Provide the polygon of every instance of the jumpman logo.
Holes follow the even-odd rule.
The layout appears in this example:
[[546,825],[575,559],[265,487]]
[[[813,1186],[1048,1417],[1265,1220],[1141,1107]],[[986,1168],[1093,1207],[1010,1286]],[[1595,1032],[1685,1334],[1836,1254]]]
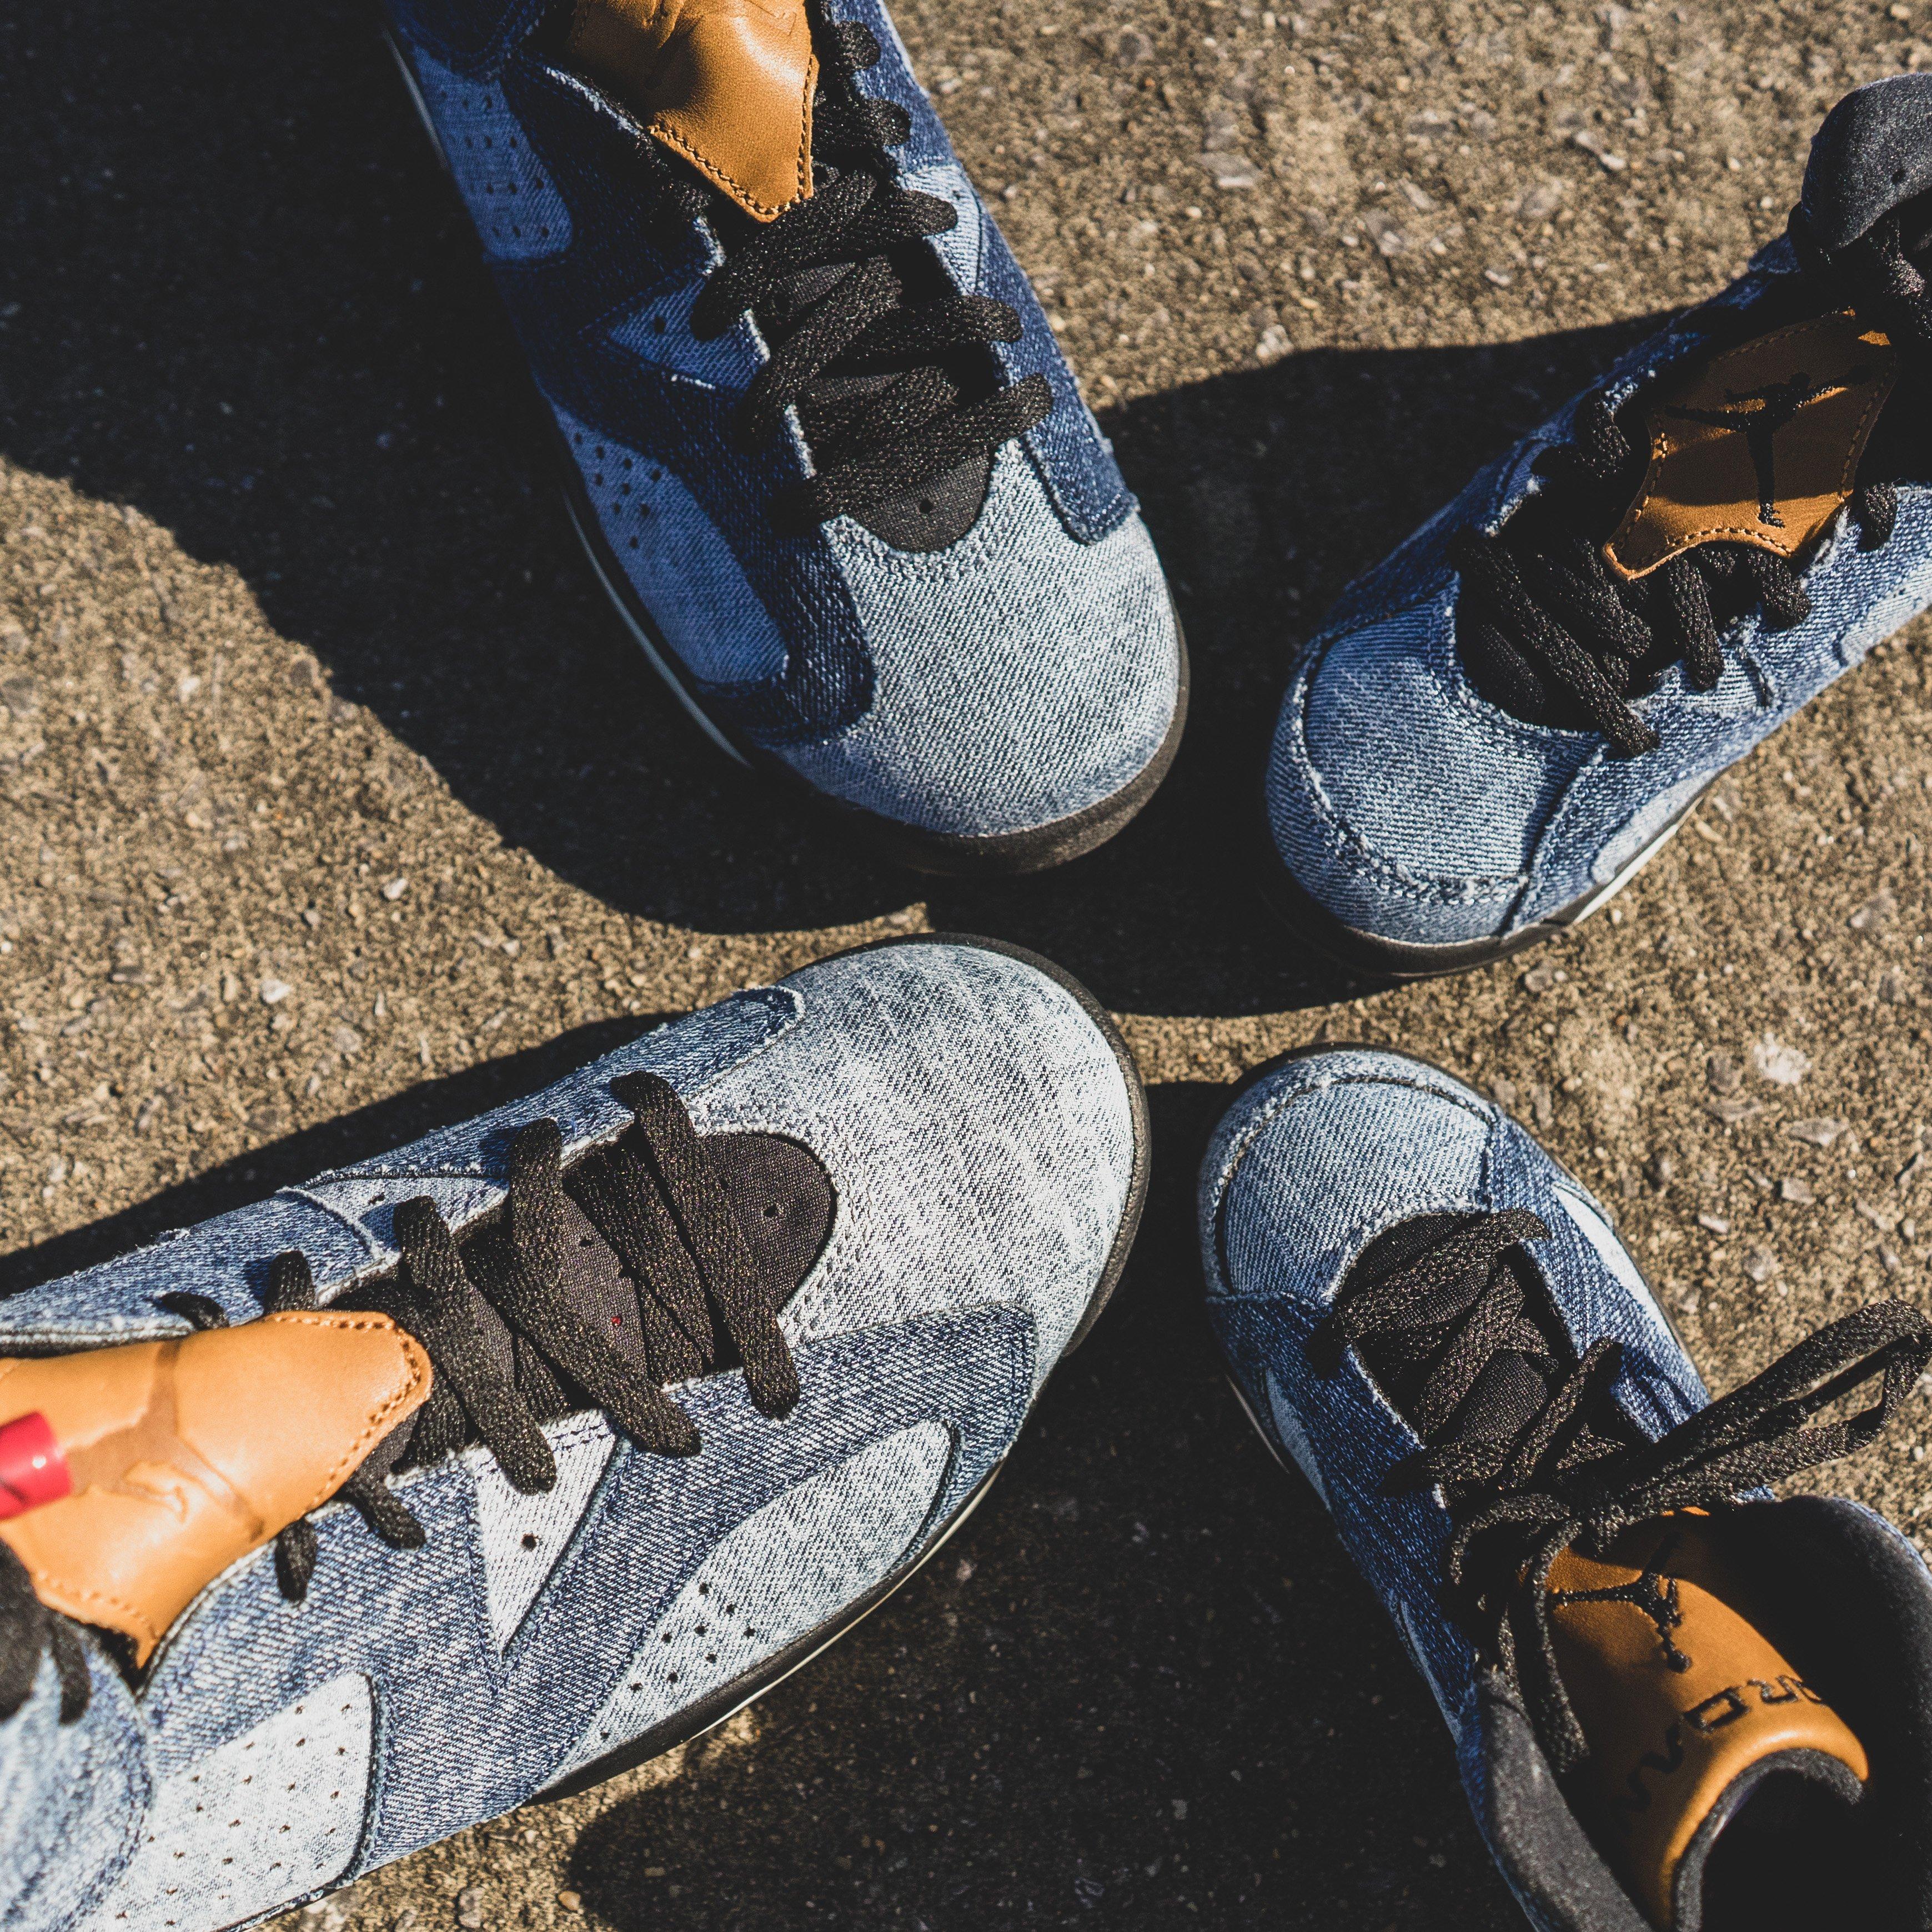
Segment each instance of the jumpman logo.
[[1861,365],[1839,382],[1814,382],[1805,371],[1797,371],[1790,379],[1746,392],[1726,391],[1728,407],[1720,410],[1672,406],[1664,412],[1668,416],[1740,431],[1745,437],[1760,491],[1759,521],[1774,528],[1785,527],[1775,506],[1774,440],[1778,431],[1790,423],[1805,404],[1820,396],[1869,380],[1870,372]]

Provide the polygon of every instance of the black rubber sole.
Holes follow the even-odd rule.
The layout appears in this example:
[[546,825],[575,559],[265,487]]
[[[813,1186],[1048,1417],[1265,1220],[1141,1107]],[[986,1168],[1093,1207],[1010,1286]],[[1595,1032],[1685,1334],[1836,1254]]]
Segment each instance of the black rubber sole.
[[1720,774],[1714,776],[1611,880],[1540,919],[1504,937],[1439,946],[1419,946],[1386,940],[1347,925],[1310,896],[1288,871],[1273,841],[1264,801],[1261,814],[1261,898],[1281,923],[1312,949],[1358,977],[1385,983],[1401,983],[1473,970],[1558,938],[1615,898],[1679,830]]
[[[1173,762],[1184,729],[1191,685],[1189,655],[1177,611],[1174,615],[1180,660],[1174,716],[1153,758],[1129,783],[1112,795],[1061,820],[1016,832],[974,838],[927,832],[830,797],[812,786],[782,760],[709,712],[605,539],[576,464],[534,379],[524,370],[532,424],[538,426],[569,520],[602,590],[654,670],[706,736],[733,761],[770,782],[790,800],[806,802],[824,818],[881,857],[916,871],[941,875],[973,877],[1022,874],[1048,868],[1096,849],[1123,830],[1153,796]],[[408,57],[386,26],[381,31],[418,118],[447,176],[449,166]]]
[[[934,1527],[915,1556],[835,1616],[686,1710],[535,1796],[532,1802],[551,1802],[575,1795],[704,1735],[783,1681],[854,1627],[916,1574],[976,1508],[1004,1463],[1002,1459],[949,1516]],[[1126,1202],[1104,1267],[1078,1324],[1060,1353],[1062,1362],[1086,1339],[1118,1285],[1130,1253],[1147,1198],[1152,1136],[1144,1084],[1130,1050],[1108,1014],[1080,981],[1028,949],[974,935],[938,933],[896,936],[851,950],[862,952],[907,945],[939,943],[970,946],[1015,958],[1035,968],[1069,992],[1100,1030],[1126,1080],[1134,1134],[1134,1153]]]

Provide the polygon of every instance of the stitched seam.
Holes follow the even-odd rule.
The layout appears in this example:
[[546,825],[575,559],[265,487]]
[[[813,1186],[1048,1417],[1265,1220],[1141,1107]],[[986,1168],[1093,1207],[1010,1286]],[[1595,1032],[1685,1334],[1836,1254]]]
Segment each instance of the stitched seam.
[[410,1369],[410,1380],[371,1415],[362,1435],[327,1474],[316,1496],[297,1514],[305,1514],[333,1496],[346,1473],[364,1459],[370,1448],[386,1434],[390,1418],[406,1404],[412,1409],[418,1404],[411,1400],[424,1388],[430,1372],[428,1358],[419,1344],[386,1317],[357,1317],[292,1312],[284,1318],[290,1326],[325,1328],[345,1333],[368,1332],[394,1334],[401,1343],[404,1359]]
[[[1478,1100],[1474,1107],[1459,1093],[1445,1091],[1416,1078],[1372,1072],[1328,1082],[1320,1088],[1298,1086],[1268,1103],[1228,1145],[1221,1160],[1208,1214],[1202,1218],[1210,1227],[1218,1223],[1222,1204],[1235,1172],[1262,1131],[1297,1100],[1342,1084],[1352,1087],[1381,1084],[1406,1088],[1480,1113],[1484,1106]],[[1336,1047],[1336,1052],[1388,1051],[1358,1045]],[[1210,1244],[1216,1274],[1219,1274],[1218,1241]],[[1224,1299],[1244,1300],[1224,1288]]]
[[[96,1604],[115,1612],[150,1646],[158,1643],[161,1635],[140,1610],[110,1593],[63,1582],[60,1577],[44,1568],[37,1568],[31,1573],[36,1585],[42,1583],[76,1603]],[[81,1621],[94,1622],[100,1619],[82,1618]]]
[[[1837,490],[1842,501],[1850,494],[1856,471],[1876,415],[1890,397],[1896,381],[1896,368],[1868,406],[1855,430]],[[1792,554],[1759,534],[1754,526],[1713,524],[1678,538],[1666,556],[1648,568],[1654,569],[1700,542],[1725,536],[1750,542],[1781,556]],[[1613,548],[1617,536],[1633,528],[1656,493],[1652,484],[1652,475],[1673,451],[1669,429],[1660,426],[1654,434],[1651,465],[1637,498],[1605,548]],[[1761,347],[1816,327],[1816,321],[1796,323],[1741,347]]]

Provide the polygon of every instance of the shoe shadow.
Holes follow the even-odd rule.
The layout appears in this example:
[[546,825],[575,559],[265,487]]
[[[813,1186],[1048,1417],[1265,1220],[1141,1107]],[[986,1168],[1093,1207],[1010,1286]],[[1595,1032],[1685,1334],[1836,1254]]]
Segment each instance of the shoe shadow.
[[926,898],[935,926],[1004,934],[1059,958],[1113,1006],[1184,1013],[1268,1011],[1335,996],[1333,976],[1257,916],[1247,868],[1264,747],[1288,662],[1328,598],[1643,325],[1472,348],[1318,350],[1112,410],[1106,421],[1168,566],[1195,657],[1193,716],[1179,762],[1154,806],[1110,848],[1043,878],[976,884],[909,880],[796,819],[715,752],[658,686],[597,590],[554,496],[523,371],[468,232],[361,6],[296,9],[269,34],[234,3],[195,9],[154,35],[124,0],[99,0],[57,32],[16,24],[0,70],[0,118],[14,191],[0,218],[0,454],[164,524],[194,557],[236,569],[277,629],[318,653],[334,685],[433,764],[466,804],[560,875],[622,910],[724,932],[848,923]]
[[201,1172],[124,1211],[0,1258],[0,1299],[112,1258],[176,1228],[188,1226],[256,1202],[280,1187],[300,1184],[331,1168],[352,1163],[535,1093],[674,1016],[603,1020],[573,1028],[535,1048],[520,1050],[413,1087]]
[[1462,1806],[1447,1735],[1388,1623],[1305,1483],[1277,1468],[1228,1390],[1202,1314],[1191,1202],[1195,1165],[1226,1096],[1218,1086],[1176,1084],[1154,1095],[1156,1178],[1144,1233],[1114,1301],[1079,1352],[1062,1365],[986,1502],[923,1571],[829,1653],[765,1696],[739,1724],[628,1776],[577,1839],[567,1879],[592,1916],[625,1932],[693,1932],[822,1923],[940,1927],[1071,1922],[1097,1905],[1120,1924],[1381,1929],[1410,1892],[1430,1900],[1427,1922],[1479,1929],[1519,1922]]

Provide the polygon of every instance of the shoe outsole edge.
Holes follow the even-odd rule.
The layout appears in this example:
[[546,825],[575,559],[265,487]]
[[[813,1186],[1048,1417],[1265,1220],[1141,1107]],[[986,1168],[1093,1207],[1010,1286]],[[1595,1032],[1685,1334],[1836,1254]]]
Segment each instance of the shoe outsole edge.
[[[917,872],[964,877],[1025,874],[1064,863],[1105,844],[1136,817],[1163,781],[1178,750],[1189,709],[1191,677],[1190,656],[1178,611],[1173,611],[1178,662],[1175,710],[1161,742],[1142,770],[1113,794],[1065,818],[1017,831],[982,836],[946,834],[917,828],[830,796],[809,784],[779,758],[709,712],[604,539],[580,474],[538,385],[526,370],[526,385],[567,515],[601,588],[651,667],[706,738],[735,763],[811,805],[882,856]],[[400,42],[385,25],[381,36],[396,65],[410,101],[446,178],[454,178],[413,69]]]

